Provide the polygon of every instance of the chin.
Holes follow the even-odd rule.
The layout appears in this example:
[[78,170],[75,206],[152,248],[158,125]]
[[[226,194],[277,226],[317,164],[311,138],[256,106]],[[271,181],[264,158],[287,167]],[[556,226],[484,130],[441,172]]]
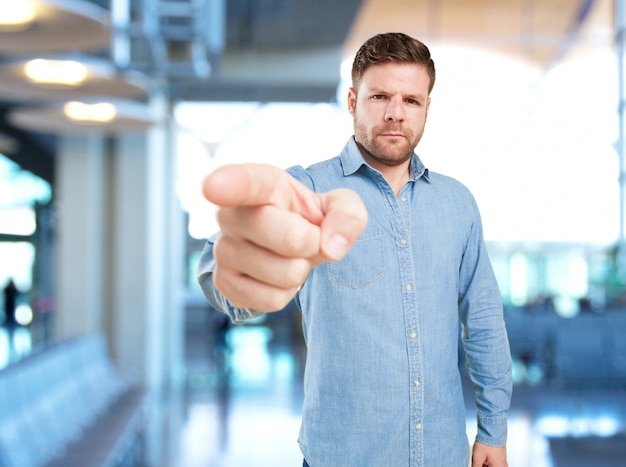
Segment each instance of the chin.
[[407,162],[410,159],[411,155],[410,153],[408,156],[401,156],[385,155],[373,156],[376,161],[389,167],[401,165]]
[[407,147],[400,150],[398,148],[394,148],[394,150],[388,151],[382,151],[383,156],[382,158],[388,161],[388,165],[400,165],[406,162],[411,158],[413,151],[409,151]]

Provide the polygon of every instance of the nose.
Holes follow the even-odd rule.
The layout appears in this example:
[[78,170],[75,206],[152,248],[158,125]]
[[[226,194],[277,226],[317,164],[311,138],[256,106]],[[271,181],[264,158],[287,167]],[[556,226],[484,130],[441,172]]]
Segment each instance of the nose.
[[385,114],[384,118],[386,122],[392,122],[403,121],[405,116],[404,113],[404,109],[402,99],[394,97],[390,99],[386,108]]

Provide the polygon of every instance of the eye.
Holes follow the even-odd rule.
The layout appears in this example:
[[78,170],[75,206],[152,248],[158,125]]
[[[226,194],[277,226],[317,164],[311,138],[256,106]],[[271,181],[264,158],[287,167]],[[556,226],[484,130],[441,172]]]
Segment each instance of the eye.
[[420,105],[420,102],[417,100],[411,98],[407,98],[405,101],[409,104],[414,105]]
[[377,95],[372,95],[372,100],[382,100],[386,98],[386,96],[381,94],[375,94]]

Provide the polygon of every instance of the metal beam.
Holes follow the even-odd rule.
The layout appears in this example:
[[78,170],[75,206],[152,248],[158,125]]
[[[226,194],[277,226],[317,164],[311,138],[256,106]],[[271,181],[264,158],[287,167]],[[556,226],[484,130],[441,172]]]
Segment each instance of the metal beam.
[[207,101],[230,102],[336,102],[337,86],[327,85],[298,85],[258,84],[246,83],[238,84],[222,83],[203,85],[196,82],[188,83],[178,82],[180,83],[170,85],[170,97],[177,101]]
[[23,169],[28,171],[52,184],[53,184],[55,171],[54,156],[56,138],[51,135],[35,134],[20,130],[12,126],[6,122],[5,118],[8,108],[0,109],[0,132],[10,137],[18,142],[17,146],[14,151],[4,155],[15,162]]

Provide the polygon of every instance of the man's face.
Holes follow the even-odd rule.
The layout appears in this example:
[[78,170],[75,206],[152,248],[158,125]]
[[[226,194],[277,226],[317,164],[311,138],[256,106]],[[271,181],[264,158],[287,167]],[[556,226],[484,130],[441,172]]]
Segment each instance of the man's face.
[[374,167],[400,165],[409,159],[423,134],[430,102],[429,93],[430,78],[424,66],[412,64],[385,63],[369,67],[365,72],[357,89],[350,88],[348,99],[348,108],[354,119],[354,131],[356,141],[365,152],[364,156],[367,162]]

